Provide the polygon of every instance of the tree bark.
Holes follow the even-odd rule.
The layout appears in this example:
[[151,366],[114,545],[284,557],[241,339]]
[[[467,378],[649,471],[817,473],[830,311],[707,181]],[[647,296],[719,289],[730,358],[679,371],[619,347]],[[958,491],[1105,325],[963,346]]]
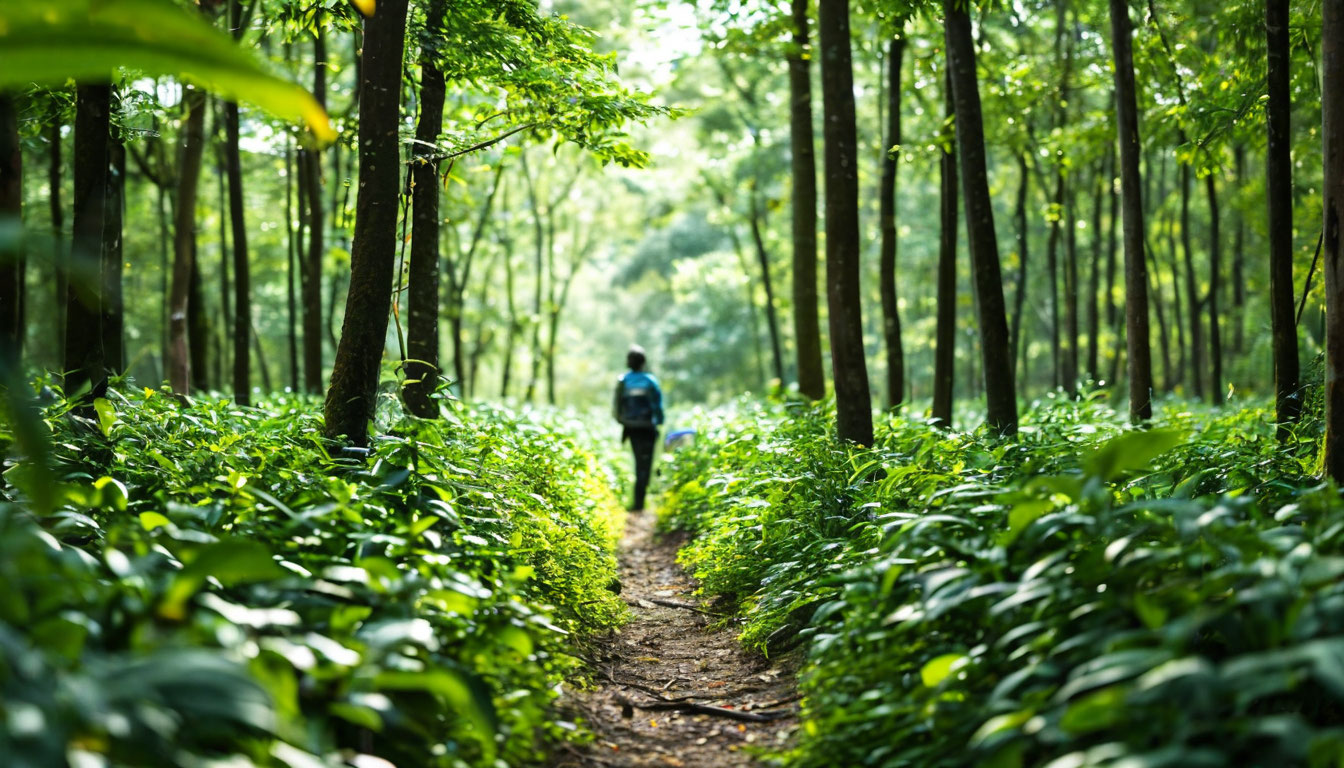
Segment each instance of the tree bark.
[[1291,55],[1289,41],[1289,0],[1266,0],[1266,16],[1268,79],[1267,129],[1268,139],[1266,162],[1269,233],[1270,297],[1278,436],[1281,441],[1289,438],[1292,424],[1298,420],[1301,410],[1298,344],[1294,311],[1294,291],[1292,270],[1293,238],[1292,181],[1290,116],[1292,107],[1290,85]]
[[24,249],[22,242],[22,157],[15,100],[10,94],[0,92],[0,366],[15,371],[20,363],[24,333],[23,309],[25,268]]
[[975,49],[967,7],[957,0],[944,0],[946,40],[955,111],[969,249],[979,314],[983,377],[987,401],[987,423],[1002,436],[1014,435],[1017,429],[1017,409],[1013,365],[1005,316],[1002,284],[991,200],[989,195],[981,108],[976,77]]
[[1120,361],[1124,356],[1125,327],[1115,297],[1115,281],[1117,262],[1116,255],[1118,251],[1117,236],[1117,224],[1120,218],[1120,200],[1115,181],[1118,173],[1115,147],[1113,142],[1108,152],[1108,169],[1106,179],[1106,193],[1109,200],[1109,212],[1107,224],[1107,273],[1106,290],[1107,324],[1115,335],[1109,379],[1112,383],[1118,382]]
[[400,82],[405,35],[408,0],[382,0],[375,14],[364,22],[364,45],[360,71],[359,138],[359,190],[357,198],[350,281],[341,336],[325,405],[325,433],[330,439],[345,436],[357,445],[367,445],[369,421],[373,418],[393,287],[399,178],[398,130],[400,109]]
[[1011,345],[1014,362],[1021,358],[1024,370],[1024,380],[1026,375],[1026,355],[1021,345],[1022,322],[1027,288],[1029,245],[1026,207],[1030,174],[1025,155],[1019,154],[1017,159],[1019,170],[1018,186],[1014,212],[1019,263],[1011,333]]
[[[1238,355],[1244,351],[1244,309],[1245,305],[1244,256],[1245,216],[1238,216],[1233,251],[1232,276],[1232,314],[1235,325],[1233,348]],[[1238,145],[1234,151],[1236,181],[1238,189],[1244,188],[1245,182],[1244,166],[1245,156],[1244,146]]]
[[1194,397],[1203,400],[1203,327],[1197,274],[1195,268],[1190,227],[1189,205],[1191,178],[1189,163],[1181,166],[1181,240],[1186,276],[1186,302],[1189,313],[1190,331],[1190,349],[1189,368]]
[[[250,273],[239,140],[240,128],[239,108],[237,102],[229,102],[224,105],[226,129],[226,162],[229,191],[229,206],[232,241],[234,282],[233,340],[233,361],[232,380],[235,402],[245,407],[251,404],[251,374],[249,345],[251,332]],[[239,6],[237,0],[232,0],[231,5],[236,10]]]
[[[430,398],[440,380],[439,357],[439,153],[436,146],[441,130],[446,87],[443,75],[433,60],[432,52],[427,49],[421,60],[421,86],[419,92],[419,116],[411,169],[413,225],[411,235],[408,296],[408,309],[406,383],[403,396],[407,409],[416,416],[423,418],[437,418],[439,405]],[[429,12],[430,21],[441,18],[444,11],[442,2],[435,2]],[[458,368],[459,387],[463,387],[463,372]],[[455,361],[462,357],[455,348]]]
[[111,86],[107,84],[84,84],[77,87],[74,162],[75,174],[73,238],[65,302],[67,323],[64,344],[64,392],[71,398],[86,398],[90,389],[97,390],[105,377],[105,367],[101,319],[101,264],[107,205]]
[[123,226],[125,199],[126,149],[120,131],[112,128],[109,132],[107,185],[101,273],[102,284],[101,327],[105,366],[111,374],[120,375],[125,372],[124,315],[123,278],[125,260],[123,253]]
[[1087,377],[1095,383],[1102,379],[1100,368],[1100,314],[1098,293],[1100,288],[1100,275],[1102,267],[1102,211],[1106,168],[1104,161],[1098,163],[1092,204],[1091,243],[1092,249],[1088,290],[1086,295],[1087,329],[1088,342],[1086,364]]
[[188,347],[191,369],[191,387],[199,391],[208,391],[213,389],[210,373],[210,322],[205,305],[202,273],[197,242],[193,239],[192,246],[192,270],[189,278],[187,316]]
[[822,83],[824,122],[826,277],[834,391],[837,405],[838,438],[864,446],[873,444],[873,430],[870,391],[866,365],[861,312],[860,265],[861,248],[858,212],[858,156],[848,0],[819,0],[819,32],[822,54]]
[[1144,256],[1144,230],[1139,163],[1140,151],[1136,93],[1132,49],[1132,29],[1127,0],[1109,0],[1113,48],[1117,125],[1120,148],[1120,165],[1125,263],[1126,306],[1126,330],[1130,409],[1130,418],[1132,422],[1146,421],[1152,417],[1152,380],[1149,332],[1146,262]]
[[1061,168],[1056,171],[1055,188],[1053,199],[1054,214],[1051,220],[1046,252],[1050,310],[1052,379],[1052,387],[1058,388],[1063,381],[1062,370],[1062,352],[1059,304],[1059,283],[1058,252],[1063,216],[1064,176]]
[[[311,394],[321,393],[323,384],[323,324],[321,284],[324,249],[324,202],[322,192],[322,157],[319,149],[300,150],[300,166],[304,181],[307,204],[309,241],[307,252],[300,260],[300,287],[303,316],[304,389]],[[314,38],[314,96],[324,108],[326,100],[326,74],[327,70],[324,34],[319,27]]]
[[1063,387],[1070,396],[1076,394],[1078,378],[1079,359],[1078,267],[1075,206],[1077,191],[1075,181],[1071,179],[1066,189],[1063,213],[1065,225],[1065,256],[1064,275],[1065,331],[1067,342],[1064,358],[1063,377]]
[[1209,323],[1209,343],[1211,366],[1211,373],[1209,394],[1211,404],[1216,405],[1220,404],[1223,398],[1222,393],[1225,387],[1222,376],[1222,342],[1218,304],[1221,272],[1221,240],[1220,215],[1215,176],[1211,173],[1206,178],[1206,187],[1209,207],[1210,223],[1210,261],[1209,265],[1210,283],[1207,296]]
[[1323,191],[1323,227],[1322,247],[1325,270],[1327,319],[1324,465],[1328,477],[1338,485],[1344,485],[1344,314],[1344,235],[1341,231],[1344,227],[1344,97],[1337,85],[1344,81],[1344,0],[1323,0],[1322,73],[1323,82],[1337,86],[1325,88],[1322,93],[1324,186]]
[[817,193],[810,71],[811,52],[809,38],[808,0],[792,0],[793,48],[788,57],[790,88],[790,107],[793,191],[793,284],[794,324],[798,371],[799,393],[814,400],[824,397],[826,389],[821,348],[818,308],[817,272]]
[[888,120],[880,198],[881,214],[880,288],[883,312],[883,331],[887,361],[887,407],[896,408],[902,403],[905,386],[904,354],[902,344],[897,285],[897,265],[898,237],[896,223],[898,155],[901,139],[901,84],[902,62],[905,43],[904,38],[897,36],[890,41],[888,55],[889,79],[887,113]]
[[188,312],[195,253],[195,209],[204,143],[204,120],[206,101],[204,92],[198,89],[187,89],[182,98],[185,112],[174,215],[174,255],[169,307],[170,312],[169,379],[172,390],[178,394],[188,394],[191,383],[191,359],[188,346]]
[[303,215],[301,202],[296,212],[293,199],[295,187],[301,185],[295,165],[293,148],[287,143],[285,157],[286,165],[285,188],[285,214],[287,242],[286,285],[287,327],[286,331],[289,368],[289,384],[291,392],[298,393],[300,373],[298,329],[299,321],[296,290],[296,255],[300,247],[299,231],[302,226],[296,226],[295,217]]
[[[940,244],[937,274],[937,294],[935,360],[931,417],[942,428],[951,429],[954,390],[956,295],[956,253],[957,247],[958,203],[957,159],[954,147],[949,144],[941,154],[940,165]],[[949,77],[945,81],[945,114],[950,119],[955,116]],[[1019,205],[1023,200],[1022,194],[1025,189],[1024,181],[1019,187]],[[1025,284],[1019,282],[1019,296]]]
[[52,233],[55,299],[54,303],[55,349],[63,349],[65,334],[65,308],[68,279],[68,255],[64,247],[64,212],[61,195],[63,170],[61,124],[59,119],[54,119],[46,129],[49,147],[48,184],[49,195],[48,199]]

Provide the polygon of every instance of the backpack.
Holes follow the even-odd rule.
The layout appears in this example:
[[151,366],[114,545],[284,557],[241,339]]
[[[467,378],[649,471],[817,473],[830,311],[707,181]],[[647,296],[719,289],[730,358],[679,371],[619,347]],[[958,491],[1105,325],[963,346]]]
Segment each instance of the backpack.
[[656,383],[646,373],[634,372],[624,376],[621,381],[621,392],[619,400],[618,420],[623,426],[651,428],[656,426],[654,419],[657,408],[657,394]]

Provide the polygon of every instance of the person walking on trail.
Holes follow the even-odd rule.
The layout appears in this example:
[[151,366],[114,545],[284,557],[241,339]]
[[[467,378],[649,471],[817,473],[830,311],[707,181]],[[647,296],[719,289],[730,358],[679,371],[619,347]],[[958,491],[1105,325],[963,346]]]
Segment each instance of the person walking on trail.
[[657,378],[645,370],[647,361],[644,349],[633,344],[627,355],[628,372],[619,377],[615,391],[614,416],[623,427],[622,442],[629,440],[634,453],[636,478],[632,511],[643,511],[651,474],[653,457],[659,433],[658,429],[663,423],[662,394]]

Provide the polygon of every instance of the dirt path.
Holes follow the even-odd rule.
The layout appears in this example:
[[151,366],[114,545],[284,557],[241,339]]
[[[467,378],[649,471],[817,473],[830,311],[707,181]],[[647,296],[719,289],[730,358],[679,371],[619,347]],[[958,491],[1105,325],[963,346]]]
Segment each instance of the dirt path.
[[[797,707],[793,670],[787,665],[771,665],[740,650],[733,627],[711,632],[707,627],[716,620],[694,609],[704,609],[694,596],[695,582],[674,562],[679,541],[655,539],[653,513],[630,514],[621,555],[622,596],[631,608],[632,620],[615,636],[592,649],[595,690],[568,693],[564,706],[596,733],[595,742],[583,748],[562,748],[551,768],[677,766],[688,768],[728,768],[757,765],[753,747],[773,748],[785,744],[796,724]],[[689,704],[714,707],[711,713],[671,709]]]

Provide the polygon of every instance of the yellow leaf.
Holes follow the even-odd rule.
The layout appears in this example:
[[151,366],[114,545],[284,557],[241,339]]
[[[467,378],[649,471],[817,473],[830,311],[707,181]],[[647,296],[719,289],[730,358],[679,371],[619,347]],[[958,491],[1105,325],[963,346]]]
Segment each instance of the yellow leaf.
[[375,14],[376,0],[351,0],[352,4],[366,17],[371,17]]

